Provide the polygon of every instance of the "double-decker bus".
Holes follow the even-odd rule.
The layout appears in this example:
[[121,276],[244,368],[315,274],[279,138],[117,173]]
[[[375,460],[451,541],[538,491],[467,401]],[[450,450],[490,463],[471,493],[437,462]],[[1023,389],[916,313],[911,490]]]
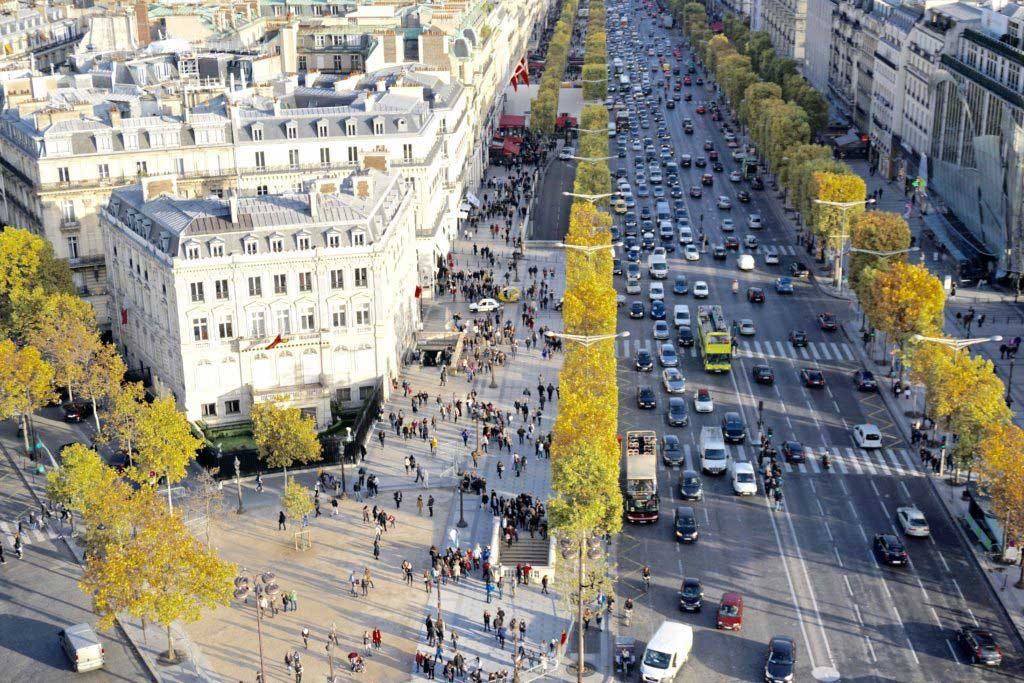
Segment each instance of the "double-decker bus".
[[659,500],[657,482],[657,436],[655,430],[633,430],[627,432],[625,441],[626,457],[625,493],[624,500],[626,520],[633,523],[655,523],[659,515]]
[[731,370],[732,348],[732,340],[731,331],[725,319],[721,306],[717,305],[702,305],[697,307],[697,321],[698,345],[706,372],[727,372]]

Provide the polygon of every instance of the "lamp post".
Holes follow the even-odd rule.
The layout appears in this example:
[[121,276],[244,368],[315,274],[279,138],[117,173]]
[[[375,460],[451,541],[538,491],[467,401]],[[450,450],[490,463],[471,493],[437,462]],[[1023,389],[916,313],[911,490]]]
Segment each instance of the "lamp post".
[[464,492],[465,488],[464,484],[464,480],[460,480],[458,485],[459,491],[459,501],[460,505],[459,507],[460,517],[456,525],[459,528],[466,528],[468,524],[464,516]]
[[554,246],[574,251],[578,251],[586,254],[588,258],[595,253],[606,250],[613,250],[617,247],[622,247],[624,243],[618,242],[610,244],[598,245],[576,245],[563,242],[558,242]]
[[246,602],[249,595],[254,591],[256,598],[254,607],[257,625],[261,680],[266,681],[264,657],[262,639],[262,614],[259,602],[261,596],[266,595],[273,598],[281,591],[275,581],[276,577],[274,573],[269,571],[261,572],[250,572],[243,568],[239,574],[234,580],[235,589],[232,594],[236,600],[242,600]]
[[354,440],[351,427],[346,426],[346,435],[344,438],[340,456],[341,466],[341,489],[340,498],[343,499],[346,497],[347,489],[345,461],[347,448]]
[[580,335],[556,332],[550,330],[546,332],[547,336],[577,343],[588,348],[599,342],[611,340],[618,338],[628,338],[630,335],[629,331],[625,331],[613,334],[593,335]]
[[838,202],[816,199],[813,200],[814,203],[839,209],[843,215],[839,244],[836,250],[836,260],[834,270],[835,274],[834,279],[834,286],[838,288],[842,291],[842,263],[848,225],[848,213],[851,209],[869,204],[875,204],[875,198],[868,198],[864,200],[845,202]]
[[1011,394],[1014,368],[1015,361],[1012,358],[1009,365],[1009,369],[1007,381],[1007,386],[1005,400],[1007,406],[1009,407],[1012,405],[1013,401]]
[[618,158],[614,156],[596,157],[581,157],[573,155],[568,157],[571,160],[578,161],[588,163],[597,163],[597,162],[610,160]]
[[237,494],[237,505],[236,514],[240,514],[244,513],[242,490],[240,480],[240,461],[236,454],[233,461],[235,475]]
[[585,656],[585,648],[583,616],[584,612],[584,600],[583,591],[594,586],[594,582],[584,583],[584,577],[586,570],[586,562],[588,558],[595,561],[601,558],[603,553],[596,535],[579,532],[575,538],[568,537],[560,539],[561,554],[564,559],[568,559],[575,553],[577,562],[577,584],[576,588],[577,608],[576,620],[577,624],[577,649],[576,676],[577,683],[582,683],[586,671]]
[[568,192],[563,192],[563,196],[568,196],[595,204],[598,200],[614,196],[614,193],[592,194],[587,194]]

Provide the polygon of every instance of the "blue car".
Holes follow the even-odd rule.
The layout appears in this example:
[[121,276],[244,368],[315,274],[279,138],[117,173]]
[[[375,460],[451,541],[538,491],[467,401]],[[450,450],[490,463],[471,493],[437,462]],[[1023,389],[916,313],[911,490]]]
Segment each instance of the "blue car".
[[778,277],[775,282],[775,289],[778,294],[782,295],[793,294],[794,290],[792,280],[787,277]]
[[666,317],[666,308],[664,302],[659,300],[657,300],[652,302],[649,311],[649,317],[654,320],[664,320]]
[[673,293],[681,295],[687,294],[689,290],[688,283],[686,276],[682,275],[675,277],[673,288]]

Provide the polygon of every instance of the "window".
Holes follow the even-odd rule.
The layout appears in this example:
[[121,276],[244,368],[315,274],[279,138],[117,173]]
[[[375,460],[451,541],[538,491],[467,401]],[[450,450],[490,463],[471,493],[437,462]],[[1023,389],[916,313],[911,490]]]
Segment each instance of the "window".
[[265,161],[265,152],[261,151],[255,152],[255,164],[258,169],[265,169],[266,166]]
[[70,172],[68,167],[58,167],[58,178],[60,183],[66,183],[70,181]]
[[287,274],[275,274],[273,277],[274,294],[287,294]]
[[326,121],[319,121],[317,124],[317,137],[323,138],[328,136],[328,125]]
[[220,320],[218,324],[218,334],[220,339],[229,339],[234,336],[233,329],[233,319],[231,315],[225,315]]
[[204,317],[199,318],[195,318],[192,320],[194,341],[208,341],[208,320]]
[[[307,71],[307,60],[306,56],[298,56],[298,70],[303,72]],[[277,8],[277,6],[274,7]]]
[[403,161],[407,162],[411,162],[413,159],[413,145],[408,143],[403,144]]
[[[236,414],[240,413],[240,404],[239,400],[235,399],[236,400],[229,400],[225,401],[225,414]],[[274,8],[278,9],[277,7]]]
[[216,417],[217,415],[217,403],[204,403],[201,410],[203,418]]
[[78,243],[78,238],[75,234],[67,237],[67,248],[69,261],[79,258]]
[[252,126],[251,130],[252,136],[253,141],[263,141],[263,131],[262,127]]
[[358,396],[359,394],[359,400],[364,401],[368,399],[372,396],[374,389],[373,385],[366,385],[359,387]]
[[291,121],[286,124],[286,139],[297,139],[297,125],[295,121]]
[[346,135],[353,136],[357,134],[357,125],[355,121],[346,121]]
[[60,209],[62,223],[72,223],[76,221],[76,213],[73,200],[65,200],[61,202]]
[[356,287],[368,287],[368,279],[367,268],[363,267],[364,268],[356,268],[354,272],[355,284]]
[[330,164],[330,148],[326,147],[322,147],[320,150],[320,163],[324,165]]
[[250,328],[250,336],[252,337],[259,338],[266,337],[266,317],[264,311],[252,311],[249,316]]
[[296,239],[296,245],[299,250],[306,250],[310,249],[311,244],[309,235],[299,235]]
[[97,171],[99,179],[109,179],[110,177],[109,165],[105,163],[101,164],[98,164]]
[[447,134],[448,130],[447,131],[447,126],[446,119],[442,118],[440,122],[440,127],[442,135],[443,134]]
[[173,160],[174,164],[174,169],[176,174],[181,175],[185,175],[185,162],[183,158],[176,158]]
[[308,292],[312,291],[312,272],[301,272],[298,274],[299,292]]
[[366,242],[366,236],[364,232],[360,231],[353,231],[351,237],[353,246],[365,246]]
[[200,259],[200,248],[198,244],[189,244],[185,246],[185,257],[188,259]]
[[300,327],[301,331],[313,331],[315,328],[315,314],[313,305],[309,305],[302,308],[299,315]]
[[327,237],[327,241],[328,247],[332,248],[336,248],[340,247],[340,236],[336,234],[329,234]]
[[250,276],[248,279],[248,289],[250,297],[255,297],[262,296],[262,280],[261,276]]
[[215,298],[218,300],[226,300],[230,299],[230,291],[227,279],[220,279],[215,281]]
[[136,171],[137,175],[143,176],[148,174],[148,169],[146,161],[136,161]]
[[323,48],[325,44],[325,35],[314,35],[314,44],[316,48]]
[[363,327],[371,325],[370,310],[370,303],[360,303],[356,308],[355,315],[355,322],[357,326]]
[[344,64],[342,55],[333,55],[333,67],[335,71],[344,71]]
[[347,307],[343,304],[335,304],[331,306],[331,320],[333,328],[345,328],[347,325]]
[[288,152],[289,166],[292,168],[299,168],[299,149],[289,149]]
[[95,135],[95,141],[97,152],[103,153],[112,152],[112,138],[110,135],[100,134]]
[[244,242],[244,252],[249,255],[253,255],[258,253],[258,242],[254,239],[249,239]]
[[202,282],[194,282],[190,284],[191,301],[196,303],[205,301],[204,286]]
[[347,158],[350,163],[357,163],[359,159],[358,152],[358,148],[355,146],[349,146],[347,150]]
[[375,135],[383,135],[384,133],[385,127],[383,122],[378,120],[379,121],[374,121],[373,128]]
[[330,270],[331,289],[344,289],[344,271],[341,269]]
[[214,242],[210,244],[210,255],[213,257],[220,257],[224,256],[224,247],[223,243],[218,242]]
[[268,187],[265,183],[257,186],[256,191],[257,196],[264,196],[268,194]]
[[290,333],[290,311],[286,309],[275,311],[275,316],[277,332],[281,334],[285,334]]
[[283,251],[283,239],[279,237],[269,239],[269,243],[270,251],[272,252],[279,253]]
[[352,399],[352,392],[351,388],[340,388],[336,389],[336,400],[339,402],[350,402]]

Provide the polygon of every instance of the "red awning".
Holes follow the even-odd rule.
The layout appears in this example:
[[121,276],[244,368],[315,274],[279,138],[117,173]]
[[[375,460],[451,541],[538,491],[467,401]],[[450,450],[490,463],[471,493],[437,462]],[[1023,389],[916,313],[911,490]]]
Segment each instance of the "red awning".
[[528,69],[543,69],[545,65],[545,61],[541,60],[530,60],[528,63]]
[[509,135],[504,138],[504,142],[510,142],[520,144],[524,141],[524,137],[520,136]]
[[526,126],[526,116],[508,115],[502,115],[499,120],[499,128],[521,128]]
[[508,156],[518,156],[520,153],[520,145],[517,143],[507,140],[506,140],[503,146],[503,153]]
[[722,33],[724,30],[724,22],[713,22],[710,27],[713,32],[718,33]]
[[503,141],[499,140],[495,140],[490,143],[490,149],[495,150],[503,150]]
[[569,127],[577,127],[578,125],[577,118],[565,115],[561,115],[556,120],[556,127],[564,127],[568,121]]

